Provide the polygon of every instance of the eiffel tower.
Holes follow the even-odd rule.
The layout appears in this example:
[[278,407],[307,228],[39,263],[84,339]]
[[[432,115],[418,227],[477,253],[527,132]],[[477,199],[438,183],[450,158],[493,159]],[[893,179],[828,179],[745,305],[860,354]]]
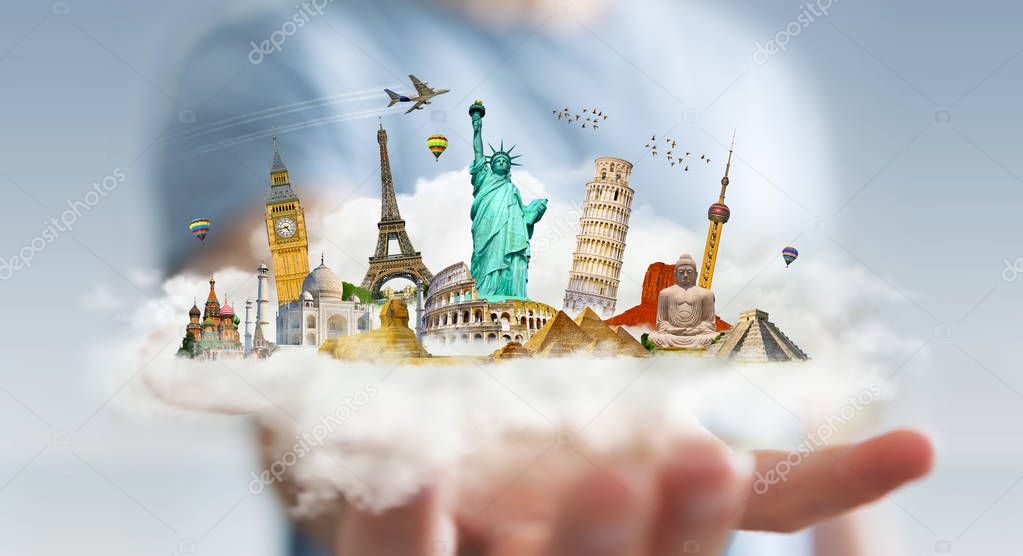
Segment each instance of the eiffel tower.
[[[398,207],[394,190],[387,148],[387,135],[381,124],[377,136],[380,152],[381,184],[381,217],[378,223],[378,238],[375,254],[369,258],[369,267],[361,287],[370,290],[373,298],[378,298],[381,285],[392,278],[405,278],[415,283],[421,291],[425,292],[433,276],[422,260],[420,252],[415,251],[405,229],[405,222],[401,217]],[[390,241],[396,239],[400,253],[389,254]]]

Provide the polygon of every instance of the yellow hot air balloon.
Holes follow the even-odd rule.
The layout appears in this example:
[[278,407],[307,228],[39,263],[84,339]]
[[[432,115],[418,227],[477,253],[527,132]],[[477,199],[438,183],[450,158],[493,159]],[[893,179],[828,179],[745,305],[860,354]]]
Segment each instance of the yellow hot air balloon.
[[445,136],[438,134],[430,136],[427,140],[427,145],[430,151],[435,157],[436,162],[446,149],[448,145],[448,140]]

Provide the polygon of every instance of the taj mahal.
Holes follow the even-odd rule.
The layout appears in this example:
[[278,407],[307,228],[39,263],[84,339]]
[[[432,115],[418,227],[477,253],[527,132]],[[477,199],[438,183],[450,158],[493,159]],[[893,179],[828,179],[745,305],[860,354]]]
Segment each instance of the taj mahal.
[[348,299],[343,299],[343,283],[339,276],[321,260],[321,264],[310,272],[303,280],[299,299],[279,306],[276,320],[278,345],[293,345],[320,346],[326,339],[357,334],[370,330],[380,324],[375,322],[376,312],[372,304],[363,302],[354,294]]

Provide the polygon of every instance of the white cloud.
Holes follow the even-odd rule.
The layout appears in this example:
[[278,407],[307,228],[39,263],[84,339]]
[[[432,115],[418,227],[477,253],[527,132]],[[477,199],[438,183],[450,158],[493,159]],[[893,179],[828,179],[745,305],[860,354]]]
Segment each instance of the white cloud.
[[[559,432],[570,434],[572,448],[595,458],[657,454],[677,435],[698,433],[701,423],[721,423],[731,442],[740,445],[776,443],[780,432],[799,428],[789,411],[811,418],[819,406],[833,412],[869,383],[871,377],[817,363],[746,367],[740,373],[717,359],[665,357],[649,359],[544,359],[510,362],[484,367],[475,364],[423,366],[339,362],[310,350],[284,350],[269,360],[215,363],[160,358],[144,370],[145,380],[162,399],[176,406],[215,413],[250,413],[277,433],[278,443],[267,448],[299,490],[297,513],[314,514],[329,507],[339,492],[367,508],[375,510],[397,505],[438,474],[458,468],[462,496],[479,495],[495,477],[522,470],[524,457],[534,458],[554,443]],[[569,469],[557,465],[542,474],[544,481],[554,481]],[[543,469],[566,455],[565,451],[555,450],[540,464]],[[541,475],[521,479],[525,485]]]

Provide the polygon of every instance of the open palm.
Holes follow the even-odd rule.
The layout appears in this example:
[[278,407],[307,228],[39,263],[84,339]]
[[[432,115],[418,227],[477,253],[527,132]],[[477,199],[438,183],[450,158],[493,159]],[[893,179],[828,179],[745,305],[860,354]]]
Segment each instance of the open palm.
[[[858,444],[834,446],[814,453],[791,468],[785,479],[764,483],[763,478],[784,467],[788,452],[771,451],[735,455],[711,438],[680,439],[666,461],[634,465],[609,466],[582,474],[561,493],[548,512],[538,511],[529,519],[495,519],[466,522],[455,512],[446,510],[446,488],[441,486],[429,489],[404,506],[378,515],[348,510],[342,514],[336,535],[337,553],[343,556],[475,555],[484,556],[663,556],[696,553],[703,555],[721,554],[733,529],[791,532],[864,505],[929,472],[934,455],[929,440],[915,431],[894,431]],[[761,483],[754,489],[754,476]]]

